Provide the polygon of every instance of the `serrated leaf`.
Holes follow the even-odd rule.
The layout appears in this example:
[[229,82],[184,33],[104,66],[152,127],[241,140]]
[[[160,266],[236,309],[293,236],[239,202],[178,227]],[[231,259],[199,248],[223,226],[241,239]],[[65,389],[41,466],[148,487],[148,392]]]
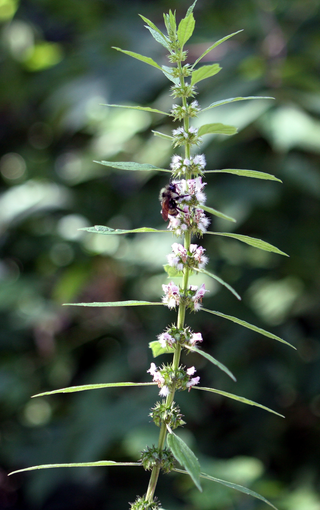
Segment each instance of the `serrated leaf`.
[[192,66],[193,69],[201,59],[205,56],[211,51],[218,46],[230,38],[239,33],[243,31],[244,30],[240,30],[238,31],[233,33],[219,40],[208,48],[194,63]]
[[266,337],[276,340],[289,346],[293,348],[293,349],[297,349],[295,347],[281,338],[263,329],[249,323],[236,317],[227,315],[217,311],[214,311],[203,308],[201,308],[201,310],[206,312],[223,318],[238,324],[246,328],[254,331]]
[[17,470],[12,472],[7,475],[10,476],[14,474],[30,471],[57,468],[64,468],[87,467],[91,467],[114,466],[141,466],[141,463],[129,462],[102,461],[95,461],[97,462],[74,463],[49,464],[32,466],[27,468]]
[[178,86],[180,85],[180,81],[179,77],[175,77],[173,74],[173,70],[174,68],[162,65],[162,70],[166,77],[176,85]]
[[218,134],[229,135],[227,136],[233,135],[237,133],[237,128],[233,126],[220,123],[212,123],[210,124],[206,124],[201,126],[198,130],[198,136],[201,136],[207,134]]
[[[220,479],[214,477],[205,473],[200,473],[200,477],[223,485],[227,487],[238,491],[245,494],[253,497],[262,501],[273,508],[275,510],[277,510],[277,508],[265,498],[259,494],[249,489],[238,484],[237,484]],[[174,468],[173,471],[176,472],[183,474],[188,474],[186,471]]]
[[105,302],[73,303],[64,303],[63,306],[73,306],[96,307],[112,307],[133,306],[138,306],[163,305],[163,303],[161,302],[153,302],[143,301],[133,300],[130,300],[126,301]]
[[200,466],[198,460],[195,455],[182,439],[172,432],[167,435],[167,444],[175,458],[186,470],[192,479],[199,491],[202,492],[200,481]]
[[172,142],[174,138],[172,136],[156,131],[152,130],[153,134],[158,137],[165,139],[171,142]]
[[222,396],[232,399],[245,404],[260,408],[278,416],[283,418],[285,417],[281,414],[271,409],[256,402],[234,394],[212,388],[198,386],[194,386],[193,388],[199,390],[205,391],[221,395]]
[[225,173],[232,174],[245,177],[267,180],[277,181],[282,183],[282,181],[274,176],[274,175],[263,172],[251,170],[241,169],[223,169],[219,170],[207,170],[203,172],[206,173]]
[[212,103],[207,107],[203,109],[201,109],[201,112],[206,111],[212,108],[217,107],[234,102],[239,101],[249,100],[260,99],[274,99],[273,97],[265,96],[250,96],[246,97],[238,97],[230,98],[223,100],[216,101]]
[[229,237],[240,241],[253,247],[260,249],[264,251],[271,252],[286,256],[288,257],[288,255],[280,250],[274,246],[266,242],[259,239],[239,234],[228,233],[216,232],[206,232],[206,233],[214,235],[216,235],[224,237]]
[[177,268],[173,267],[168,264],[163,266],[165,271],[168,275],[168,277],[172,278],[177,277],[182,277],[183,275],[183,271],[179,271]]
[[159,110],[148,107],[136,106],[127,105],[107,104],[101,104],[101,106],[115,107],[120,108],[131,109],[149,112],[154,113],[156,113],[164,115],[169,116],[169,113],[164,112]]
[[124,162],[102,161],[92,161],[95,163],[101,164],[101,165],[113,168],[120,170],[131,171],[159,171],[169,173],[171,173],[171,171],[166,169],[162,169],[150,164],[145,164],[147,163],[142,164],[134,162]]
[[152,351],[153,357],[155,358],[159,356],[160,355],[170,353],[174,353],[174,349],[170,347],[167,347],[163,348],[160,343],[159,341],[151,341],[153,342],[149,342],[149,346]]
[[195,6],[197,2],[197,0],[195,0],[193,4],[188,8],[186,15],[186,17],[193,12]]
[[59,394],[73,393],[92,390],[109,388],[118,387],[128,387],[149,386],[156,385],[156,383],[150,382],[135,383],[133,382],[119,382],[115,383],[106,383],[83,385],[70,387],[62,388],[55,390],[48,391],[33,395],[31,398],[34,398]]
[[230,378],[236,382],[236,378],[228,368],[209,354],[204,351],[203,351],[197,347],[188,345],[187,344],[183,346],[189,350],[197,353],[208,360],[209,361],[216,366],[221,370],[227,374]]
[[217,210],[207,206],[200,204],[202,205],[196,206],[199,208],[203,210],[216,216],[229,221],[236,222],[236,221],[234,218],[227,215]]
[[194,30],[195,24],[195,22],[192,11],[191,13],[181,20],[178,27],[177,34],[181,49],[182,49],[185,44],[189,39],[192,35]]
[[199,82],[215,75],[222,69],[219,64],[213,64],[211,65],[206,65],[192,72],[191,85],[194,85]]
[[236,292],[236,290],[222,279],[216,275],[204,269],[193,269],[198,272],[206,275],[214,279],[222,285],[226,287],[231,293],[235,295],[235,296],[238,300],[242,300],[241,299],[240,295]]
[[167,233],[170,231],[166,230],[160,230],[152,228],[147,227],[143,227],[135,229],[128,230],[118,229],[113,229],[106,226],[96,225],[97,226],[80,228],[79,230],[87,231],[87,232],[91,233],[107,235],[111,235],[115,234],[122,235],[133,233]]
[[147,64],[160,70],[161,70],[161,68],[152,58],[144,56],[140,54],[130,51],[121,49],[121,48],[116,47],[112,47],[112,48],[125,54],[143,62]]

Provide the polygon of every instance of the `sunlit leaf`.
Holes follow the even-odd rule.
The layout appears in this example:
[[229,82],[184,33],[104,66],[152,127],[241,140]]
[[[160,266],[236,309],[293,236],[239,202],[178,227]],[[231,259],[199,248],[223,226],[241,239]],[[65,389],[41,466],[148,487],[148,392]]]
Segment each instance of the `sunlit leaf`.
[[[223,485],[229,488],[233,489],[250,496],[258,499],[270,506],[275,510],[277,510],[277,508],[265,498],[259,494],[249,489],[238,484],[219,479],[205,473],[200,473],[200,478],[206,479]],[[176,472],[183,474],[188,474],[186,471],[174,468],[173,471]]]
[[169,40],[158,28],[154,23],[142,15],[140,13],[139,15],[147,24],[146,28],[150,31],[151,34],[157,42],[161,44],[167,49],[170,51],[170,47]]
[[195,0],[193,4],[188,8],[186,15],[187,16],[191,13],[192,13],[197,2],[197,0]]
[[40,393],[32,396],[32,398],[47,396],[57,394],[73,393],[92,390],[109,388],[118,387],[129,387],[148,386],[157,385],[153,382],[143,382],[139,383],[131,382],[117,382],[115,383],[106,383],[83,385],[70,387],[62,388],[55,390]]
[[236,222],[236,221],[234,218],[227,215],[217,210],[207,206],[200,204],[202,205],[196,206],[199,208],[203,210],[216,216],[229,221]]
[[178,277],[182,277],[183,275],[183,271],[178,270],[176,267],[171,266],[168,264],[167,264],[163,266],[165,271],[168,275],[168,277],[173,278]]
[[242,169],[222,169],[220,170],[207,170],[203,172],[206,173],[225,173],[252,178],[282,182],[281,180],[277,178],[273,175],[268,173],[258,171]]
[[160,355],[174,352],[174,349],[169,347],[167,347],[163,348],[160,343],[159,341],[151,341],[153,342],[149,342],[149,347],[151,348],[154,359]]
[[205,232],[208,234],[216,235],[224,237],[229,237],[240,241],[244,243],[267,252],[271,252],[286,256],[288,257],[288,255],[280,250],[274,246],[266,242],[256,238],[254,238],[240,234],[229,233],[215,232]]
[[145,301],[129,300],[127,301],[104,302],[100,302],[78,303],[65,303],[62,305],[67,306],[73,306],[94,307],[113,307],[134,306],[138,306],[163,305],[163,303],[161,302],[151,302]]
[[179,77],[175,76],[174,76],[173,72],[175,68],[170,67],[163,65],[162,66],[162,70],[166,77],[176,85],[178,86],[180,85],[180,81]]
[[239,300],[241,300],[241,298],[234,288],[227,283],[222,279],[216,275],[204,269],[195,269],[197,268],[193,269],[197,272],[204,274],[214,279],[222,285],[226,287],[231,293],[235,295],[235,297]]
[[224,314],[220,312],[210,310],[203,308],[200,309],[208,313],[221,317],[238,324],[246,328],[254,331],[266,337],[276,340],[289,346],[293,348],[293,349],[297,349],[295,347],[281,338],[263,329],[249,323],[236,317]]
[[209,47],[194,63],[192,67],[193,68],[196,66],[199,61],[211,51],[219,45],[223,43],[225,41],[237,34],[243,31],[244,30],[240,30],[238,31],[233,33],[219,40]]
[[229,135],[227,136],[233,135],[237,133],[237,128],[233,126],[220,123],[212,123],[210,124],[206,124],[201,126],[198,131],[198,135],[200,136],[208,134],[218,134]]
[[184,467],[192,479],[199,491],[202,491],[200,480],[200,466],[198,460],[195,455],[182,439],[172,432],[167,435],[167,443],[175,458],[179,462],[182,467]]
[[97,461],[95,462],[73,463],[50,464],[38,465],[22,469],[17,470],[10,473],[9,472],[9,476],[15,474],[23,472],[38,470],[57,468],[65,468],[88,467],[92,467],[115,466],[141,466],[141,463],[131,462],[126,462],[104,461]]
[[249,96],[247,97],[238,97],[230,98],[213,102],[207,107],[203,109],[201,109],[201,112],[207,111],[207,110],[227,104],[234,102],[247,100],[264,99],[274,99],[273,97],[265,96]]
[[222,69],[219,64],[214,64],[210,65],[206,65],[192,72],[191,85],[193,85],[203,80],[213,76],[215,75]]
[[186,15],[186,17],[181,20],[178,27],[177,34],[181,49],[189,39],[191,36],[194,30],[195,25],[195,21],[192,12],[191,13]]
[[147,64],[160,70],[161,70],[161,68],[152,58],[144,56],[140,54],[131,51],[120,49],[122,48],[115,47],[111,47],[114,49],[143,62]]
[[135,229],[128,230],[118,229],[113,229],[106,226],[98,225],[91,227],[85,227],[78,229],[81,230],[86,231],[91,233],[95,233],[107,235],[115,234],[122,235],[132,233],[166,233],[170,231],[166,230],[160,230],[152,228],[147,227],[143,227]]
[[138,110],[143,111],[165,115],[169,115],[168,113],[155,109],[149,107],[135,106],[131,105],[127,105],[107,104],[101,104],[101,106],[105,106],[112,107],[121,108]]
[[256,407],[258,407],[271,413],[281,417],[284,418],[284,416],[269,408],[258,403],[240,396],[230,393],[212,388],[197,386],[193,386],[193,389],[195,389],[209,392],[221,395],[222,396],[235,400],[242,403]]
[[184,347],[189,350],[197,353],[215,365],[221,370],[227,374],[232,380],[236,381],[236,378],[228,368],[209,354],[204,351],[203,351],[197,347],[185,344]]
[[171,173],[170,170],[162,169],[150,164],[145,163],[139,164],[141,163],[131,162],[124,162],[102,161],[94,161],[94,163],[97,163],[102,165],[120,170],[131,171],[159,171],[164,172]]

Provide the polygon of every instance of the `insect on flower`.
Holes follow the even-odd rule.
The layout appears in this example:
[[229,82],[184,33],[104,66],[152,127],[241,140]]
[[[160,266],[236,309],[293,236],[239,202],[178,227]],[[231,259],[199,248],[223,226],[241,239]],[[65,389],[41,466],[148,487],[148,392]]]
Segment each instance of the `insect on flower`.
[[178,206],[177,201],[184,198],[189,195],[180,195],[177,190],[177,185],[173,183],[170,183],[161,190],[159,198],[162,208],[161,213],[164,220],[167,221],[168,219],[168,215],[177,216],[179,212],[184,212]]

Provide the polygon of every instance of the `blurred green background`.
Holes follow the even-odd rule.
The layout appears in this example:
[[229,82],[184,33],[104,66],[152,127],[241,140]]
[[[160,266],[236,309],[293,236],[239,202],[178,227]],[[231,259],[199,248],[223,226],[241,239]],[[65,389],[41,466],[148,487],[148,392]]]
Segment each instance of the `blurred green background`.
[[[152,136],[151,129],[168,131],[172,129],[161,116],[126,109],[107,109],[102,103],[141,104],[168,111],[172,103],[166,78],[156,70],[111,49],[113,45],[150,56],[162,64],[168,64],[163,47],[155,43],[138,14],[143,14],[162,28],[162,13],[174,8],[181,19],[192,0],[154,1],[116,0],[1,0],[0,216],[1,248],[0,273],[0,508],[12,510],[98,510],[128,508],[127,503],[146,490],[148,474],[138,468],[50,470],[6,478],[7,472],[34,464],[110,460],[136,460],[143,446],[157,441],[158,430],[147,415],[157,396],[156,389],[105,390],[29,400],[32,394],[65,386],[100,382],[149,380],[146,371],[152,358],[147,346],[176,316],[166,309],[87,309],[63,307],[63,302],[132,299],[159,300],[165,278],[162,267],[170,250],[172,236],[99,236],[77,230],[100,223],[116,228],[163,227],[158,199],[159,190],[167,181],[166,176],[113,171],[98,165],[93,160],[124,160],[168,166],[173,151],[166,141]],[[225,289],[206,281],[210,290],[205,307],[240,317],[277,334],[296,346],[298,351],[202,312],[189,318],[192,328],[203,333],[205,349],[224,363],[238,376],[236,385],[203,359],[190,355],[185,363],[196,365],[202,384],[243,395],[286,415],[285,419],[212,395],[194,391],[176,395],[188,425],[180,433],[196,453],[205,472],[248,486],[267,497],[282,510],[319,510],[320,440],[320,322],[319,225],[320,169],[320,21],[319,0],[199,0],[195,9],[196,29],[188,49],[190,63],[217,39],[241,29],[245,30],[216,49],[205,61],[221,63],[223,70],[215,78],[199,83],[199,103],[204,107],[214,101],[234,96],[271,95],[276,101],[239,102],[204,113],[198,121],[236,124],[240,133],[233,137],[207,138],[200,150],[206,154],[208,169],[243,168],[274,173],[284,184],[221,174],[208,176],[207,204],[238,218],[237,225],[213,219],[213,230],[229,230],[264,239],[291,255],[287,258],[260,251],[229,239],[204,237],[210,268],[235,287],[244,298],[240,303]],[[260,502],[210,483],[200,495],[187,476],[169,475],[160,479],[158,493],[164,508],[172,510],[259,510],[267,507]]]

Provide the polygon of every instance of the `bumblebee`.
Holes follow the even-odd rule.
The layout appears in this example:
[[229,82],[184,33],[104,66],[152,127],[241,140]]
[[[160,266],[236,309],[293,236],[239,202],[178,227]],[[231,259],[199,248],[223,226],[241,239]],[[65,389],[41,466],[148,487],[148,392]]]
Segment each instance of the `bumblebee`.
[[175,216],[179,215],[177,214],[182,211],[178,206],[177,201],[187,196],[188,195],[179,195],[176,184],[171,183],[162,188],[159,198],[162,208],[161,213],[164,220],[167,221],[168,219],[168,215]]

